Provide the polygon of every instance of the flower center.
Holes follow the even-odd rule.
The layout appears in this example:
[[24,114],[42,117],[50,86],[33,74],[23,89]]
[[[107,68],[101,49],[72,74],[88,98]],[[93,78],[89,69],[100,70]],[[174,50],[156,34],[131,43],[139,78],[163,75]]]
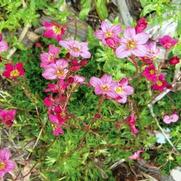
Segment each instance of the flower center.
[[5,165],[6,166],[4,162],[0,162],[0,170],[1,170],[5,169]]
[[107,38],[108,38],[112,36],[112,32],[107,32],[105,33],[106,37]]
[[134,40],[130,40],[128,41],[126,47],[127,45],[127,49],[132,49],[136,48],[136,42]]
[[53,54],[49,54],[48,61],[51,62],[54,60],[54,55]]
[[57,70],[56,75],[57,73],[58,78],[60,76],[64,76],[64,70]]
[[60,34],[61,32],[61,28],[57,26],[53,26],[53,30],[55,34]]
[[20,74],[18,70],[16,69],[12,71],[11,70],[10,76],[13,77],[18,77]]
[[155,83],[159,86],[162,86],[163,84],[160,80]]
[[110,87],[109,86],[105,84],[106,85],[102,85],[101,88],[103,91],[109,91]]
[[116,87],[115,91],[116,93],[120,93],[124,91],[123,90],[122,87]]
[[150,74],[152,75],[156,73],[155,72],[152,68],[152,70],[150,70]]
[[80,49],[77,47],[72,47],[71,49],[75,52],[80,52]]

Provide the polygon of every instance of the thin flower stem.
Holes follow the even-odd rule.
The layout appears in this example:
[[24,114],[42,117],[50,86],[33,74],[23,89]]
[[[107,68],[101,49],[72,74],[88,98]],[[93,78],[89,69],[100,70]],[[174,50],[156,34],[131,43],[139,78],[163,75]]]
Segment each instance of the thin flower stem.
[[148,107],[152,116],[154,119],[158,127],[166,139],[173,149],[174,151],[178,152],[176,148],[167,135],[163,129],[160,125],[158,119],[157,119],[155,114],[153,110],[153,105],[152,104],[148,104]]

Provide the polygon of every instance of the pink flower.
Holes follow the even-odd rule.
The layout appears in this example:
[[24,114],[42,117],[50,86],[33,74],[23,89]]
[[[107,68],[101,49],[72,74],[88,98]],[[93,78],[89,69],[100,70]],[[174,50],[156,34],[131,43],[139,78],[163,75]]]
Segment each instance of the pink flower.
[[7,42],[6,42],[2,39],[2,35],[0,33],[0,53],[8,50],[8,46]]
[[136,135],[138,133],[138,129],[136,127],[136,118],[133,112],[127,119],[128,124],[131,130],[132,134]]
[[173,38],[168,35],[167,35],[163,36],[163,37],[159,39],[159,43],[166,49],[170,49],[172,47],[177,44],[178,40]]
[[147,50],[145,44],[148,40],[148,35],[144,33],[138,33],[137,35],[134,28],[127,28],[124,33],[124,35],[122,39],[121,40],[121,44],[116,50],[116,54],[118,58],[124,58],[133,55],[140,57],[146,56]]
[[165,79],[165,78],[164,74],[160,74],[160,75],[156,77],[156,79],[153,84],[152,87],[153,90],[163,91],[165,88],[169,87],[169,85]]
[[139,160],[140,158],[140,154],[144,152],[143,150],[139,150],[135,152],[134,153],[134,154],[129,157],[129,159],[134,160]]
[[55,63],[49,64],[49,65],[45,67],[45,70],[42,75],[45,79],[50,80],[61,79],[65,79],[66,76],[68,71],[67,66],[68,68],[68,63],[67,61],[63,59],[61,59],[57,60]]
[[142,74],[147,80],[151,81],[155,81],[157,79],[156,70],[155,66],[152,64],[148,66],[147,66],[143,72]]
[[104,45],[108,45],[109,47],[114,48],[118,45],[119,45],[120,41],[120,38],[119,37],[121,32],[121,28],[120,25],[113,25],[109,22],[107,21],[103,21],[101,24],[101,29],[96,31],[95,34],[98,39],[101,40]]
[[119,83],[118,82],[114,88],[115,91],[117,95],[116,100],[117,102],[122,103],[126,103],[127,99],[127,96],[132,95],[134,91],[133,86],[132,88],[129,84],[128,86],[128,79],[126,78],[124,78],[120,80]]
[[0,109],[0,122],[1,122],[9,127],[11,127],[15,118],[16,112],[16,110],[10,110]]
[[61,25],[56,23],[57,22],[50,22],[46,21],[43,23],[45,30],[45,31],[43,35],[44,37],[48,38],[52,38],[58,41],[59,41],[61,40],[63,35],[64,35],[65,31],[65,27]]
[[155,59],[158,55],[160,51],[160,49],[156,46],[156,42],[151,42],[151,41],[147,43],[146,46],[147,50],[146,57],[150,59]]
[[140,33],[144,31],[146,29],[147,25],[148,24],[146,19],[144,17],[140,18],[137,22],[137,24],[135,28],[136,32],[136,33]]
[[169,124],[177,122],[179,119],[179,117],[177,113],[174,113],[170,115],[165,115],[163,118],[163,122],[167,124]]
[[72,78],[74,78],[74,83],[83,84],[85,80],[85,77],[77,75],[76,75]]
[[80,56],[84,58],[90,58],[91,56],[91,55],[88,49],[88,43],[86,42],[79,42],[75,40],[69,40],[65,41],[60,41],[59,44],[66,49],[67,49],[71,56],[75,57],[79,57]]
[[24,76],[25,72],[23,66],[23,64],[22,63],[18,63],[14,65],[10,63],[6,64],[5,65],[5,69],[3,73],[3,76],[10,79],[15,79],[19,77]]
[[115,84],[116,83],[112,80],[112,76],[105,74],[100,78],[94,77],[93,76],[90,80],[90,84],[95,88],[94,90],[96,95],[103,95],[107,96],[111,98],[116,98],[117,96],[117,95],[114,90]]
[[0,178],[1,178],[7,173],[11,172],[15,167],[15,163],[11,160],[10,161],[11,154],[9,150],[5,148],[4,148],[0,150]]
[[56,58],[58,57],[59,53],[59,48],[53,45],[49,45],[49,49],[48,52],[43,52],[40,56],[41,62],[40,66],[43,67],[45,67],[51,63],[54,63]]
[[179,63],[180,62],[180,58],[177,56],[173,56],[169,61],[169,62],[171,65],[175,65]]

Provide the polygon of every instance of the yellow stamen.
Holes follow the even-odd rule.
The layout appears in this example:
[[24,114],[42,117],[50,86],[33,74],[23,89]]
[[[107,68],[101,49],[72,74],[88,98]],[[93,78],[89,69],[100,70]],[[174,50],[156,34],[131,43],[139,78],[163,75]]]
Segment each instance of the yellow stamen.
[[160,80],[155,83],[159,86],[162,86],[163,84]]
[[119,94],[119,93],[123,92],[123,91],[122,87],[116,87],[115,92]]
[[5,167],[6,166],[4,162],[0,162],[0,170],[3,170]]
[[127,43],[127,49],[132,49],[136,48],[136,42],[133,40],[129,40]]
[[112,32],[107,32],[105,33],[106,37],[107,38],[108,38],[112,36]]
[[13,77],[17,77],[21,74],[20,73],[16,68],[15,70],[11,71],[10,76]]
[[57,73],[58,78],[60,76],[64,76],[64,71],[62,70],[57,70],[56,75]]
[[109,86],[105,84],[106,85],[102,85],[101,88],[103,91],[109,91],[110,87]]
[[61,32],[61,28],[57,26],[53,26],[53,30],[55,34],[60,34]]
[[154,70],[150,70],[150,74],[152,75],[156,73],[155,72]]

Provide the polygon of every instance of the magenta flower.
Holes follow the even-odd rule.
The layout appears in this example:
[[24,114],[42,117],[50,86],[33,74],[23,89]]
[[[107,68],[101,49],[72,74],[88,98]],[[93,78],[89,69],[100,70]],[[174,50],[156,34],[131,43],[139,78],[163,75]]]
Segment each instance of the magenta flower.
[[156,42],[151,42],[151,41],[147,43],[146,46],[147,50],[146,57],[150,59],[155,59],[158,55],[160,51],[161,50],[157,47]]
[[40,65],[41,67],[45,67],[50,64],[55,62],[55,59],[58,57],[59,53],[59,48],[53,45],[49,45],[49,49],[48,52],[43,52],[40,56],[41,63]]
[[169,85],[165,79],[165,78],[164,74],[160,74],[160,75],[156,77],[156,79],[153,84],[152,87],[153,90],[162,91],[166,88],[170,86]]
[[124,58],[133,55],[140,57],[146,56],[147,50],[145,44],[148,40],[149,37],[148,36],[146,33],[138,33],[137,35],[134,28],[128,28],[124,31],[124,35],[121,40],[121,44],[116,50],[116,54],[118,58]]
[[11,127],[15,118],[16,112],[16,110],[10,110],[0,109],[0,122],[1,122],[9,127]]
[[128,79],[126,78],[124,78],[120,80],[119,83],[117,83],[114,89],[117,95],[116,100],[116,101],[120,103],[126,103],[127,99],[127,96],[132,95],[134,91],[133,86],[132,88],[129,84],[128,86]]
[[174,57],[170,58],[169,62],[171,65],[175,65],[179,63],[180,63],[180,58],[177,56],[172,56]]
[[155,66],[152,64],[148,66],[147,66],[143,72],[142,74],[147,80],[151,81],[155,81],[157,79],[156,70]]
[[88,43],[86,42],[79,42],[75,40],[68,40],[66,41],[59,41],[59,44],[66,49],[67,49],[71,56],[75,57],[79,57],[80,56],[84,58],[86,58],[86,59],[91,57],[91,55],[88,49]]
[[46,21],[43,23],[44,29],[45,27],[44,37],[48,38],[52,38],[58,41],[59,41],[61,40],[63,35],[64,35],[65,31],[65,27],[61,25],[56,23],[57,22],[50,22]]
[[143,150],[139,150],[135,152],[134,153],[134,154],[129,157],[129,159],[134,160],[139,160],[140,158],[140,154],[144,152]]
[[67,119],[63,118],[62,113],[63,115],[62,108],[60,106],[56,106],[55,108],[50,111],[49,110],[48,116],[50,121],[53,125],[53,135],[55,136],[59,136],[59,135],[64,133],[63,129],[62,128],[62,127],[66,120]]
[[9,150],[5,148],[4,148],[0,150],[0,178],[1,178],[7,173],[11,172],[15,167],[15,163],[11,160],[10,161],[11,154]]
[[139,131],[138,130],[136,127],[136,118],[134,113],[132,113],[127,119],[128,124],[133,135],[134,133],[134,135],[138,134]]
[[179,119],[179,117],[177,113],[174,113],[170,115],[165,115],[163,118],[163,122],[167,124],[169,124],[177,122]]
[[95,88],[94,90],[96,95],[103,95],[107,96],[111,98],[116,98],[117,96],[117,95],[114,90],[115,85],[116,85],[114,81],[112,80],[112,76],[105,74],[100,78],[94,77],[93,76],[90,80],[90,84]]
[[167,35],[163,36],[163,37],[159,39],[159,43],[166,49],[170,49],[171,48],[175,45],[177,44],[178,40],[173,38],[168,35]]
[[49,65],[45,67],[45,70],[42,75],[44,78],[48,80],[63,79],[66,77],[68,71],[67,66],[68,68],[68,63],[67,61],[63,59],[61,59],[57,60],[55,63],[49,64]]
[[119,37],[121,32],[121,28],[120,25],[113,25],[109,22],[107,21],[103,21],[101,24],[101,29],[96,31],[95,34],[98,39],[101,40],[104,45],[108,45],[109,47],[114,48],[120,43],[120,39]]
[[146,29],[147,25],[148,24],[146,19],[144,17],[140,18],[137,22],[137,24],[135,28],[136,32],[136,33],[140,33],[144,31]]

